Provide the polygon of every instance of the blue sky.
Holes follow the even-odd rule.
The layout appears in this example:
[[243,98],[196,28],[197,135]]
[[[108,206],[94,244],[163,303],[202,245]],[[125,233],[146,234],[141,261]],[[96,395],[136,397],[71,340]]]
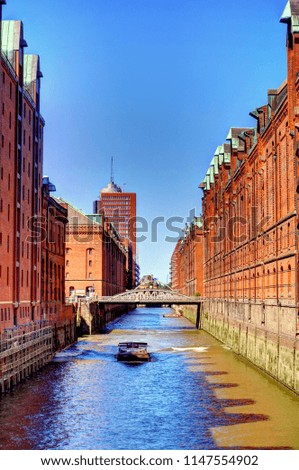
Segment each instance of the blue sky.
[[[126,190],[137,193],[138,215],[145,218],[150,226],[156,217],[167,219],[172,216],[186,218],[193,207],[198,215],[201,210],[201,191],[198,186],[205,174],[216,147],[224,142],[230,127],[255,126],[249,112],[267,102],[267,89],[279,87],[286,75],[285,37],[287,28],[278,22],[287,0],[227,0],[223,2],[215,0],[91,0],[84,2],[77,0],[7,0],[7,5],[3,7],[3,19],[21,19],[24,23],[25,37],[29,46],[26,52],[40,54],[43,74],[42,91],[42,113],[46,121],[44,159],[44,171],[56,185],[58,195],[86,212],[92,212],[92,202],[110,179],[110,157],[115,157],[115,181]],[[138,248],[142,275],[150,272],[166,282],[174,243],[166,242],[164,237],[174,235],[167,231],[165,223],[159,223],[157,243],[152,241],[150,231],[145,234],[147,238]]]

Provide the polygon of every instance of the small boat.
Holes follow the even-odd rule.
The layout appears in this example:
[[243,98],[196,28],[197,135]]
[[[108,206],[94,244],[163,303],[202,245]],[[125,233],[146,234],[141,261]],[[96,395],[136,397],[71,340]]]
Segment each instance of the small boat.
[[150,360],[150,355],[147,350],[148,344],[143,342],[123,342],[118,344],[118,348],[119,348],[117,356],[117,361],[138,362],[145,362]]

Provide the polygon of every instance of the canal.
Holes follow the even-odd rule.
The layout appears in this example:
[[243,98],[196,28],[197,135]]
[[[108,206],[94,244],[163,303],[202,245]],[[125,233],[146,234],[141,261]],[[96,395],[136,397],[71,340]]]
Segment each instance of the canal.
[[[5,396],[0,402],[0,449],[97,449],[101,450],[124,449],[164,450],[169,449],[299,449],[299,398],[267,376],[239,358],[226,347],[204,332],[198,331],[184,318],[164,318],[163,314],[168,313],[170,309],[139,308],[109,325],[105,334],[80,339],[76,345],[58,354],[53,362],[37,375],[19,386],[12,394]],[[152,362],[135,365],[117,362],[115,358],[118,341],[147,341],[152,357]]]

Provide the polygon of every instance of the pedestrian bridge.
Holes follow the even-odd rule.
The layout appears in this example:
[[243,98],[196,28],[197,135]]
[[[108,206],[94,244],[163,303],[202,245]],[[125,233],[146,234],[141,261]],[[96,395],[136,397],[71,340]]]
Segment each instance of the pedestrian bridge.
[[200,297],[189,297],[171,289],[151,288],[142,289],[137,287],[136,289],[112,296],[105,296],[101,297],[96,301],[99,307],[105,308],[106,305],[124,305],[128,307],[135,307],[140,306],[151,307],[163,307],[177,305],[192,305],[197,306],[197,316],[196,325],[199,329],[200,323],[201,306],[203,301]]
[[202,299],[199,297],[190,297],[179,293],[173,290],[169,289],[140,289],[136,289],[112,296],[106,296],[102,297],[97,300],[99,303],[106,304],[136,304],[134,305],[141,304],[146,305],[146,306],[155,304],[164,305],[199,305],[202,303]]

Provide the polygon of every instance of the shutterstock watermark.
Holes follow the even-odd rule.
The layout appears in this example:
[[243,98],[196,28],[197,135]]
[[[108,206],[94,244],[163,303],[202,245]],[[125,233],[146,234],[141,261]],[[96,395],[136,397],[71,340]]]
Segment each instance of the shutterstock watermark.
[[[139,244],[148,241],[154,244],[161,240],[171,243],[175,243],[186,237],[189,231],[195,226],[202,228],[202,232],[193,232],[193,239],[196,243],[202,240],[201,235],[208,238],[211,243],[219,243],[226,240],[236,243],[241,243],[258,234],[263,234],[264,229],[269,223],[272,217],[263,217],[258,220],[258,210],[252,207],[250,217],[240,216],[235,216],[224,218],[217,216],[212,216],[200,218],[195,216],[196,212],[194,208],[190,210],[187,217],[175,216],[166,217],[161,215],[155,217],[151,220],[141,216],[131,218],[126,222],[120,222],[121,218],[113,222],[113,218],[106,219],[103,226],[103,219],[94,215],[87,217],[82,222],[82,217],[75,216],[66,218],[60,216],[54,217],[52,212],[50,217],[35,217],[28,220],[29,235],[26,240],[30,243],[37,243],[44,242],[57,243],[57,228],[59,224],[66,226],[66,243],[69,237],[78,243],[86,243],[101,239],[103,231],[108,232],[112,235],[122,234],[124,226],[131,242]],[[271,241],[268,233],[263,235],[265,241]],[[110,243],[112,239],[108,236],[105,243]]]
[[234,243],[241,244],[245,242],[249,239],[258,236],[262,237],[264,242],[271,242],[271,236],[266,230],[272,218],[271,216],[259,216],[259,212],[257,207],[251,207],[249,216],[236,215],[230,216],[232,217],[221,218],[217,215],[203,218],[203,232],[204,236],[208,237],[211,243],[220,243],[226,240]]

